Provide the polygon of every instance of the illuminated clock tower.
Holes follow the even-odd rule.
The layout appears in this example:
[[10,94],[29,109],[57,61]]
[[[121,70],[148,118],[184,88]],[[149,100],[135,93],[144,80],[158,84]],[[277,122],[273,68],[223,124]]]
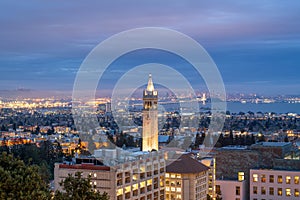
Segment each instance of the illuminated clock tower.
[[146,90],[144,90],[143,95],[143,125],[142,144],[142,151],[147,151],[158,150],[158,98],[158,94],[154,87],[151,74],[149,74],[149,78],[148,83]]

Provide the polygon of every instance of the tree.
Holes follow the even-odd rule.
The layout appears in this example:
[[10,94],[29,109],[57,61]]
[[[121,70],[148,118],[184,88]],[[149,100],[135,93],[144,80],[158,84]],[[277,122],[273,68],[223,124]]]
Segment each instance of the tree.
[[107,193],[103,193],[102,195],[99,191],[95,191],[95,188],[90,184],[91,180],[90,176],[87,178],[83,178],[81,172],[75,172],[75,177],[70,174],[69,174],[67,178],[63,180],[60,184],[62,187],[64,191],[63,192],[59,191],[56,191],[54,198],[56,200],[109,200]]
[[15,199],[24,200],[39,199],[43,200],[50,199],[50,192],[47,185],[43,180],[39,173],[39,167],[35,165],[30,166],[26,166],[24,162],[10,155],[5,152],[3,152],[0,158],[0,199]]
[[207,200],[213,200],[213,199],[208,193],[207,196]]

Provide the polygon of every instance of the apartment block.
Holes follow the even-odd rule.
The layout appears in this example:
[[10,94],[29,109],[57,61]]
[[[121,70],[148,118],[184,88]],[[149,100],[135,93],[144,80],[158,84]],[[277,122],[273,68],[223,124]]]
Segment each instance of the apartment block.
[[266,199],[271,200],[281,200],[294,199],[292,200],[300,199],[300,171],[294,171],[263,169],[251,169],[250,172],[251,179],[250,180],[250,200],[262,200]]

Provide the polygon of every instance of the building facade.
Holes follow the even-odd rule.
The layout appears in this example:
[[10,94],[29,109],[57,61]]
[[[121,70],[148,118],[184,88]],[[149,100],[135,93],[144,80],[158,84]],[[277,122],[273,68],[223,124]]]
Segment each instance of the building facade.
[[247,187],[246,182],[245,180],[216,180],[216,196],[218,196],[222,198],[222,200],[247,200],[247,195],[246,191]]
[[300,199],[300,171],[273,170],[263,169],[250,169],[250,200],[264,200],[262,199],[275,200]]
[[196,160],[187,154],[183,154],[182,156],[167,165],[165,178],[166,182],[165,190],[166,192],[166,200],[206,200],[208,192],[208,173],[210,168],[206,166],[200,162]]
[[75,164],[68,164],[56,163],[55,166],[54,176],[55,180],[55,190],[62,190],[59,184],[62,180],[68,177],[68,173],[73,175],[77,172],[82,172],[83,177],[91,176],[91,183],[95,188],[98,191],[102,193],[105,192],[109,195],[111,200],[124,200],[128,199],[139,200],[165,200],[165,194],[164,188],[165,180],[165,161],[162,155],[160,155],[156,152],[146,154],[139,156],[136,160],[113,166],[105,166],[98,160],[93,158],[85,159],[77,159]]

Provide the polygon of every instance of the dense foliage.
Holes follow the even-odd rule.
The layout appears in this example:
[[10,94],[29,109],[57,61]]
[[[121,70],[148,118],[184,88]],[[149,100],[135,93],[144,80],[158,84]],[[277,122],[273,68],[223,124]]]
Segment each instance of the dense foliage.
[[0,158],[0,199],[11,199],[26,200],[37,199],[41,200],[50,198],[50,192],[48,186],[39,173],[40,169],[38,166],[34,165],[28,166],[22,161],[10,155],[5,152],[3,152]]
[[59,191],[56,192],[54,198],[56,200],[109,200],[109,198],[107,194],[106,193],[102,194],[94,189],[90,183],[91,181],[90,177],[86,178],[88,179],[82,178],[82,174],[78,171],[73,177],[70,173],[67,178],[63,180],[60,184],[64,191],[63,192]]

